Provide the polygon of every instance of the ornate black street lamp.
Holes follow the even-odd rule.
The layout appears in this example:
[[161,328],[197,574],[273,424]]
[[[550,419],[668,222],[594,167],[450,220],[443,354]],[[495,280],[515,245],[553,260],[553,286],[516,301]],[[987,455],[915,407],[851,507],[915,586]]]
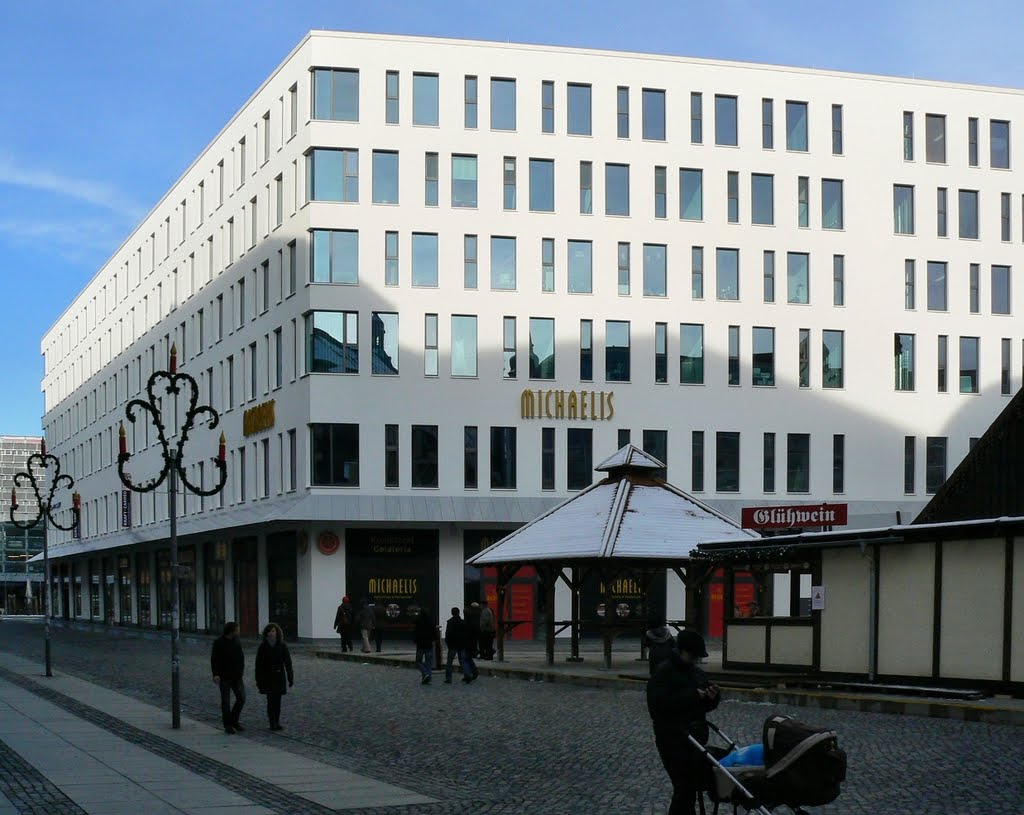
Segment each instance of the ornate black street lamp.
[[[47,531],[48,523],[63,531],[73,531],[80,523],[80,495],[76,492],[72,493],[72,523],[67,526],[60,524],[52,513],[60,505],[54,506],[53,499],[56,490],[62,486],[73,489],[75,480],[69,475],[61,473],[59,458],[46,452],[45,440],[42,440],[40,452],[31,454],[27,459],[26,470],[15,474],[11,494],[10,521],[20,529],[29,529],[43,521],[43,544],[45,591],[44,604],[45,675],[52,678],[50,621],[51,611],[51,580],[48,556]],[[31,487],[38,505],[36,516],[30,520],[20,521],[15,518],[17,507],[16,488],[26,483]],[[49,481],[49,489],[43,497],[39,475],[48,473],[52,465],[54,475]]]
[[[126,407],[126,418],[134,425],[137,408],[148,413],[156,429],[163,469],[153,478],[143,483],[136,483],[124,469],[131,456],[127,449],[126,433],[122,422],[119,429],[118,473],[123,485],[136,492],[147,493],[155,490],[167,479],[168,487],[172,585],[172,728],[180,729],[179,622],[180,588],[176,522],[178,477],[188,491],[200,496],[213,496],[222,490],[226,482],[225,437],[221,433],[217,458],[211,459],[217,469],[214,487],[207,489],[192,484],[182,463],[182,451],[197,420],[204,413],[209,414],[209,429],[217,428],[220,416],[212,406],[198,404],[198,386],[194,378],[187,374],[177,372],[177,347],[171,346],[169,371],[155,371],[149,378],[146,389],[147,400],[134,399]],[[156,385],[161,380],[159,387],[173,402],[181,393],[185,384],[188,406],[176,445],[168,441]]]

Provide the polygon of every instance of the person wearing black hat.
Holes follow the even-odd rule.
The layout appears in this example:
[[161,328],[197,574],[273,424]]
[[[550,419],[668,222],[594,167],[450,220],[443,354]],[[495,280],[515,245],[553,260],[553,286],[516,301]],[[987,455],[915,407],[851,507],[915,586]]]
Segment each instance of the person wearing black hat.
[[719,688],[709,683],[706,675],[697,665],[698,660],[707,656],[704,640],[696,631],[684,629],[677,635],[677,652],[670,655],[657,669],[648,682],[646,691],[648,711],[651,716],[658,752],[673,785],[673,794],[669,815],[694,815],[697,791],[705,788],[709,774],[709,767],[701,754],[687,739],[691,735],[702,744],[707,744],[709,736],[705,713],[718,707],[720,699]]

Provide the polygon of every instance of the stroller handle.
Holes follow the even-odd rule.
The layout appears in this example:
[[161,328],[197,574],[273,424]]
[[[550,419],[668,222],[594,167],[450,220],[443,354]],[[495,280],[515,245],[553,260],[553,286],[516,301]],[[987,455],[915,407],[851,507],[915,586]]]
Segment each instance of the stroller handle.
[[730,749],[730,752],[738,749],[738,744],[734,741],[724,732],[713,723],[708,720],[706,723],[710,729],[714,731],[717,735],[725,741]]
[[[759,813],[759,815],[772,815],[772,813],[762,805],[757,804],[756,798],[743,785],[727,768],[723,767],[717,759],[695,738],[691,735],[687,735],[690,743],[703,753],[704,756],[716,767],[728,777],[735,786],[750,802],[756,806],[748,811],[752,813]],[[716,727],[715,730],[725,737]]]

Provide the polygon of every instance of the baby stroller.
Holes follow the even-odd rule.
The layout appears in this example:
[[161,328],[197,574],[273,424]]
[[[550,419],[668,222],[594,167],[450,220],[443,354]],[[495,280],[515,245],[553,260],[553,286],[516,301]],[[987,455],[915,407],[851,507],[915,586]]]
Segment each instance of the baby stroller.
[[[711,773],[706,792],[714,805],[713,814],[717,814],[720,803],[732,804],[734,814],[740,810],[761,815],[771,815],[773,809],[784,805],[796,815],[807,815],[803,806],[820,806],[834,801],[840,793],[840,785],[846,776],[846,754],[838,745],[837,732],[804,724],[789,717],[778,715],[767,718],[763,727],[763,744],[741,749],[718,728],[709,722],[709,727],[725,741],[729,748],[706,747],[690,735],[689,740],[711,764]],[[746,753],[761,763],[731,763],[742,753]],[[701,813],[705,813],[703,796],[700,796]]]

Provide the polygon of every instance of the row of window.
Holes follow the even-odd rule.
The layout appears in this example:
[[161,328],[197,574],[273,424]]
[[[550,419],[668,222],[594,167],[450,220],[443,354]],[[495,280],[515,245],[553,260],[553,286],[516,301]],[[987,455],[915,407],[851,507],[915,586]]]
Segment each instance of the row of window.
[[[915,206],[915,187],[911,185],[893,184],[894,233],[898,235],[916,235]],[[980,238],[980,192],[976,190],[958,189],[958,238],[976,240]],[[947,188],[938,186],[936,194],[936,233],[938,237],[949,237],[949,197]],[[1012,194],[1004,192],[999,195],[999,233],[1001,242],[1012,242]],[[1024,197],[1022,197],[1022,214],[1024,214]]]
[[[895,389],[899,391],[915,391],[917,386],[916,375],[916,334],[896,333],[894,337],[894,369]],[[980,372],[980,337],[959,337],[959,369],[958,388],[960,393],[978,393]],[[949,340],[948,335],[938,335],[936,349],[936,383],[938,392],[945,393],[949,391],[948,372]],[[1012,370],[1012,339],[1003,337],[1000,341],[1000,391],[1002,395],[1011,395],[1013,391]]]
[[[927,163],[947,164],[947,116],[940,114],[925,114],[925,159]],[[989,123],[989,167],[1003,169],[1010,169],[1010,121],[991,119]],[[969,117],[967,121],[967,150],[968,166],[979,167],[979,118]],[[903,159],[907,161],[915,161],[915,138],[914,113],[906,110],[903,114]]]
[[[929,311],[949,311],[949,263],[942,261],[926,261],[926,306]],[[992,265],[990,269],[990,306],[992,315],[1009,315],[1012,311],[1012,268],[1004,265]],[[914,310],[917,306],[917,261],[907,258],[904,263],[904,305],[907,310]],[[980,313],[981,293],[981,265],[972,263],[968,268],[968,303],[970,314]]]

